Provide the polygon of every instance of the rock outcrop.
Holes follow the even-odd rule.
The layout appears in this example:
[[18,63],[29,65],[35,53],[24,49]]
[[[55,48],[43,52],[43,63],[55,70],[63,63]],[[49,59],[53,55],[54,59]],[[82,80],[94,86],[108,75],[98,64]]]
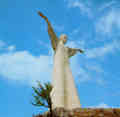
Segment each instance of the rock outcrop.
[[[78,108],[71,110],[67,110],[63,108],[57,108],[53,110],[53,117],[120,117],[120,108],[105,108],[107,109],[101,108]],[[48,112],[46,112],[42,115],[37,115],[32,117],[50,117],[50,113]]]

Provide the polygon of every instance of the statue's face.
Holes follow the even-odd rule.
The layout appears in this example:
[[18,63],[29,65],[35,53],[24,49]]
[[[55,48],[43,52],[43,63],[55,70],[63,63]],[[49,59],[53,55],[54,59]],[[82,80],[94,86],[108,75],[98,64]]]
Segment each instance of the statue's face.
[[67,42],[67,36],[64,34],[60,36],[60,40],[62,40],[64,44]]

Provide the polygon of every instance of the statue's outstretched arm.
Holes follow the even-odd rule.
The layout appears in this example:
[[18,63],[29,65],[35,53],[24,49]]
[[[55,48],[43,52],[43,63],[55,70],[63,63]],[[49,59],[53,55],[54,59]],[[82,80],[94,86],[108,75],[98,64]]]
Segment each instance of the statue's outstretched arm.
[[74,56],[77,52],[84,53],[84,51],[83,50],[74,48],[69,48],[68,46],[68,55],[69,57]]
[[51,42],[53,50],[55,51],[57,46],[58,40],[58,39],[52,27],[50,22],[49,22],[47,17],[43,15],[40,11],[38,11],[38,15],[39,15],[47,22],[48,26],[48,33],[50,37]]

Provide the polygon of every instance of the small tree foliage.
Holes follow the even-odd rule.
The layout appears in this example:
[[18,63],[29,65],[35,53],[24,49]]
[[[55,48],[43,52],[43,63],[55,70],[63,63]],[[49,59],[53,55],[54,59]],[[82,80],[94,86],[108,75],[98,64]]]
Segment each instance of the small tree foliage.
[[37,87],[32,87],[34,92],[33,96],[34,100],[32,103],[32,105],[40,107],[45,107],[50,109],[50,113],[52,114],[52,102],[50,94],[52,90],[52,86],[51,83],[47,82],[49,83],[45,83],[43,86],[39,81],[37,81],[38,85]]

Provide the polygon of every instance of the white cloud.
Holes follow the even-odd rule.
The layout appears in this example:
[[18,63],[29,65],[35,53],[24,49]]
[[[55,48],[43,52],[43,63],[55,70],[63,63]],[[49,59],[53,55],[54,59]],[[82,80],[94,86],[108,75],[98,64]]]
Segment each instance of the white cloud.
[[[37,80],[39,80],[43,83],[44,82],[51,81],[52,75],[53,65],[52,67],[53,61],[53,52],[51,48],[48,55],[43,55],[37,56],[39,57],[34,56],[27,51],[17,51],[9,52],[2,54],[0,54],[0,75],[4,78],[8,80],[13,80],[21,83],[25,83],[31,85],[35,85]],[[81,82],[87,81],[89,77],[88,77],[86,72],[85,71],[81,69],[81,70],[79,69],[79,73],[77,75],[82,79],[75,79]],[[73,72],[73,74],[76,74],[78,71],[74,70],[79,66],[77,66],[78,62],[78,56],[76,56],[72,58],[71,65]]]
[[104,79],[100,78],[98,78],[97,80],[96,78],[96,83],[102,86],[105,86],[106,85],[106,81]]
[[111,33],[113,30],[115,26],[117,29],[120,29],[120,10],[118,9],[115,10],[114,8],[113,10],[109,11],[106,15],[102,16],[96,23],[95,25],[96,31],[97,32],[99,33],[111,35]]
[[69,39],[67,40],[71,39],[69,40],[73,40],[74,36],[77,36],[75,35],[79,34],[80,28],[75,28],[77,29],[73,29],[73,31],[69,32],[68,37]]
[[86,68],[89,70],[99,73],[103,73],[104,72],[102,67],[98,64],[92,64],[90,63],[86,65]]
[[8,48],[8,51],[13,51],[17,48],[13,45],[12,46],[8,46],[7,50]]
[[[87,82],[91,80],[91,76],[88,71],[89,70],[85,70],[87,69],[81,67],[83,64],[82,55],[78,53],[73,57],[71,59],[71,64],[70,65],[72,69],[72,72],[74,76],[74,78],[77,82],[78,83],[83,83]],[[76,41],[67,41],[69,42],[65,45],[71,48],[79,48],[83,50],[84,50],[85,42],[84,40],[80,40]]]
[[79,71],[77,75],[78,79],[76,80],[80,83],[82,82],[86,82],[90,80],[91,80],[91,76],[89,74],[85,69],[81,68],[79,68]]
[[102,47],[99,47],[87,50],[86,53],[86,57],[89,58],[94,58],[103,57],[108,54],[110,53],[114,53],[115,51],[120,50],[120,41],[119,40],[115,40],[117,41],[113,41],[112,43],[107,44]]
[[79,40],[77,41],[68,41],[66,45],[67,46],[71,48],[79,48],[83,50],[84,50],[85,46],[85,41],[83,40]]
[[17,48],[13,45],[8,46],[7,43],[1,40],[0,41],[0,50],[5,51],[10,51],[8,52],[13,51]]
[[118,106],[110,106],[107,104],[103,102],[99,103],[98,105],[94,106],[89,106],[89,108],[120,108],[119,104]]
[[75,35],[80,31],[80,28],[76,28],[78,29],[74,29],[70,34],[70,36]]
[[106,76],[106,71],[104,71],[104,69],[101,64],[97,63],[99,62],[94,62],[87,60],[89,61],[85,62],[84,67],[85,65],[85,69],[83,69],[87,72],[85,73],[88,74],[89,78],[92,78],[90,80],[97,84],[98,85],[102,86],[106,86],[107,83],[105,79],[104,78],[105,74]]
[[[8,80],[13,80],[22,83],[31,84],[29,85],[34,85],[36,81],[36,80],[40,80],[42,83],[47,81],[51,81],[51,73],[53,69],[52,67],[53,61],[53,52],[52,47],[50,50],[48,55],[33,56],[32,54],[27,51],[13,51],[17,48],[16,47],[12,45],[13,46],[6,46],[6,49],[7,51],[1,54],[0,55],[0,74],[2,77],[0,78],[6,78]],[[71,65],[73,70],[73,72],[77,73],[75,69],[76,69],[78,62],[78,56],[74,57],[72,57]],[[82,69],[80,73],[80,70],[78,75],[81,76],[82,74],[82,76],[86,74],[86,73],[84,74],[85,71],[83,70]],[[85,79],[79,79],[83,81],[84,80],[89,78],[86,76],[85,75]],[[75,44],[71,44],[70,46],[75,45],[73,46],[77,46]],[[39,43],[42,44],[44,43]]]
[[72,41],[68,41],[66,45],[67,46],[71,48],[77,48],[78,46],[76,42]]
[[96,106],[90,106],[90,108],[110,108],[108,105],[102,102],[103,103],[101,103]]
[[93,17],[93,15],[90,7],[87,1],[87,5],[85,2],[78,0],[65,0],[66,5],[67,3],[68,8],[79,8],[81,13],[82,14],[86,15],[86,13],[88,17]]
[[41,82],[50,81],[51,79],[51,72],[52,68],[51,70],[50,57],[48,56],[42,55],[38,57],[36,57],[32,55],[28,52],[27,51],[24,51],[20,52],[8,53],[0,55],[0,75],[9,80],[15,80],[19,82],[22,81],[23,83],[23,81],[33,85],[34,84],[36,80],[40,80]]
[[48,50],[50,46],[49,44],[44,42],[41,40],[39,40],[38,42],[38,46],[39,45],[43,47],[46,47]]
[[103,103],[100,104],[96,107],[99,108],[109,108],[109,106],[107,104]]
[[108,2],[104,4],[102,4],[102,6],[97,10],[102,11],[105,10],[103,9],[110,8],[112,6],[113,8],[113,5],[117,3],[115,0]]

